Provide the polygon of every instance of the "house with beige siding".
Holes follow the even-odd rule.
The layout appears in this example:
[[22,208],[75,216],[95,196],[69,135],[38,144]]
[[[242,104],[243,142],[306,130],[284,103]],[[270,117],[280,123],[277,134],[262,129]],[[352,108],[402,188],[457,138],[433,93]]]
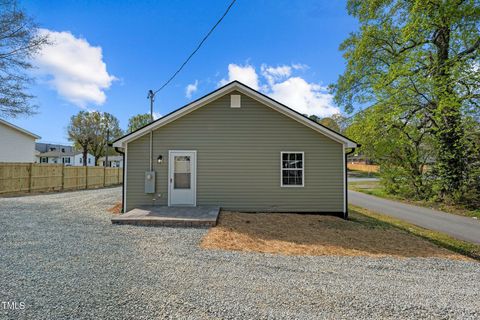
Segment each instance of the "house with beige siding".
[[35,141],[41,137],[4,120],[0,118],[0,144],[1,148],[0,155],[0,162],[18,162],[31,163],[35,162]]
[[224,209],[251,212],[291,212],[332,213],[347,217],[346,168],[346,154],[357,148],[357,143],[311,120],[290,108],[239,82],[234,81],[195,101],[135,131],[116,140],[113,144],[116,150],[124,153],[124,172],[123,207],[124,212],[143,206],[217,206]]

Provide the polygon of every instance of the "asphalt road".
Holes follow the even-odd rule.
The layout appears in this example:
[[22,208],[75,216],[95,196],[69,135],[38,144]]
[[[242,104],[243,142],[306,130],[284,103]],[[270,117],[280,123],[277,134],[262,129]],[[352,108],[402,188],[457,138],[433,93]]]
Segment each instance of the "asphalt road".
[[421,227],[445,233],[453,237],[458,239],[480,244],[480,221],[472,218],[459,216],[432,209],[412,205],[390,200],[380,198],[362,193],[349,190],[348,199],[350,204],[365,208],[373,211],[403,220]]
[[348,177],[348,181],[351,182],[364,182],[375,181],[379,181],[379,179],[374,177]]

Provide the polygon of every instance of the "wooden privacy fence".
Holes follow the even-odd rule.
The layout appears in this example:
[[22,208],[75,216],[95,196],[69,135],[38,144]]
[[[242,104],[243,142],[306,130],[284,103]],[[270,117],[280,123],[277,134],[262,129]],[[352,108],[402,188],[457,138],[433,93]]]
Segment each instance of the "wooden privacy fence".
[[372,172],[377,172],[379,171],[379,167],[378,165],[374,165],[360,164],[348,163],[347,166],[348,169],[371,173]]
[[61,164],[44,164],[22,163],[0,163],[0,194],[13,193],[38,192],[87,189],[92,188],[96,188],[120,184],[123,182],[123,168],[88,167],[68,167]]

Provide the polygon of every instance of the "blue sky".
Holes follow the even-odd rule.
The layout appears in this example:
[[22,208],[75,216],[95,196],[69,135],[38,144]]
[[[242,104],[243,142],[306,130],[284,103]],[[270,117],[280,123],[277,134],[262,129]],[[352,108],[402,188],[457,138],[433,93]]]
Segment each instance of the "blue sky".
[[[149,111],[149,103],[146,98],[148,89],[157,89],[175,70],[224,11],[230,1],[53,1],[23,1],[22,5],[41,27],[55,39],[55,44],[34,61],[38,68],[35,73],[39,81],[31,88],[40,112],[32,117],[8,120],[41,136],[43,141],[67,143],[66,130],[70,117],[83,109],[106,111],[115,115],[120,121],[122,128],[126,129],[129,116]],[[302,112],[326,115],[338,111],[324,87],[335,81],[344,68],[344,61],[338,49],[339,45],[357,26],[356,21],[347,14],[344,1],[256,1],[238,0],[228,15],[196,55],[171,84],[158,94],[155,104],[155,113],[165,114],[215,89],[220,85],[233,79],[239,79]],[[187,96],[186,88],[189,84],[191,91]]]

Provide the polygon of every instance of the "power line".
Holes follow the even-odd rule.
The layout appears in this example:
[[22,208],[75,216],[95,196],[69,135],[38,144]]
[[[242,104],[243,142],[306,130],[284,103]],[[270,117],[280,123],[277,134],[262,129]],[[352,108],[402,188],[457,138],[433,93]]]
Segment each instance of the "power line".
[[160,91],[169,84],[184,67],[200,48],[203,44],[208,38],[225,17],[228,13],[236,1],[237,0],[233,0],[227,8],[226,10],[221,17],[210,30],[204,37],[194,50],[171,77],[157,90],[153,92],[150,89],[149,94],[149,99],[151,95],[153,96]]

